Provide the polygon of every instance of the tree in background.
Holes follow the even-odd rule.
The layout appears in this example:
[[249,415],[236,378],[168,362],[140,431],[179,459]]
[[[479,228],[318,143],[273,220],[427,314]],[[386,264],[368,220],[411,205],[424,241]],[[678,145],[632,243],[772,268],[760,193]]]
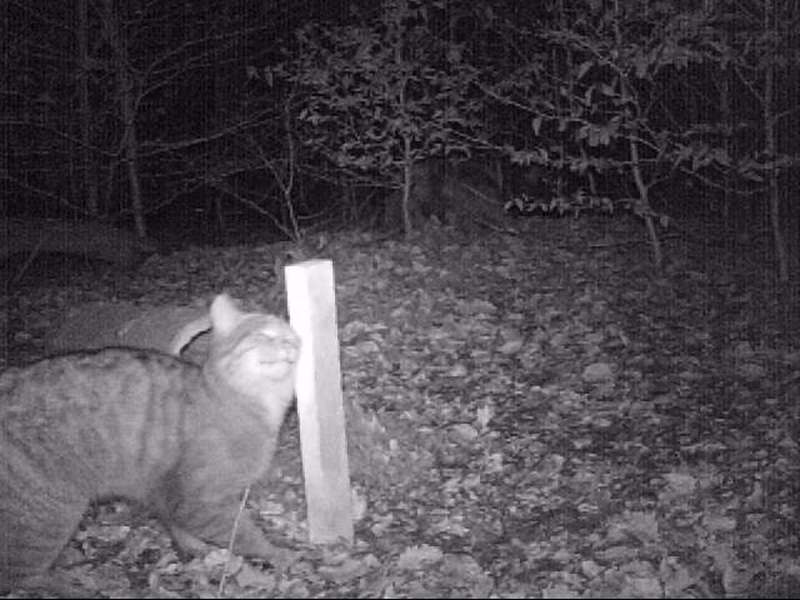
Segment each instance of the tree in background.
[[[552,57],[548,66],[532,71],[527,65],[487,88],[498,101],[530,114],[536,148],[510,148],[510,157],[514,162],[537,163],[553,171],[573,173],[587,184],[569,196],[559,192],[547,201],[549,210],[598,208],[609,211],[621,207],[631,210],[645,222],[656,265],[660,266],[663,258],[656,222],[664,217],[653,210],[652,190],[678,170],[696,171],[712,162],[727,160],[720,149],[696,146],[694,124],[673,116],[667,101],[670,87],[677,84],[687,70],[704,59],[702,44],[708,32],[704,14],[680,12],[671,4],[610,3],[578,2],[571,5],[561,4],[555,19],[530,32],[551,52],[540,55]],[[605,191],[598,190],[598,179],[609,182]]]
[[[413,190],[435,159],[449,165],[469,157],[503,156],[518,165],[517,183],[507,186],[520,207],[551,210],[629,209],[643,219],[656,263],[663,261],[658,223],[698,214],[698,208],[717,205],[734,217],[745,214],[744,196],[768,218],[781,277],[789,277],[784,217],[797,214],[790,201],[798,147],[796,98],[798,4],[785,0],[707,0],[703,3],[573,0],[525,4],[508,0],[387,0],[380,4],[358,0],[345,10],[335,3],[307,4],[244,2],[234,6],[221,0],[143,5],[113,1],[41,4],[13,0],[1,4],[0,33],[7,42],[0,70],[3,97],[2,148],[4,207],[22,211],[37,203],[41,214],[76,214],[134,221],[142,234],[146,217],[181,199],[203,197],[221,220],[225,209],[261,214],[294,238],[305,223],[326,218],[325,208],[364,218],[357,194],[336,194],[341,188],[394,188],[403,226],[410,231],[424,209],[415,205]],[[537,172],[553,183],[547,193],[526,194]],[[689,197],[686,181],[694,181],[701,195]]]
[[[539,165],[558,174],[571,173],[583,184],[569,195],[557,189],[551,197],[527,202],[525,197],[516,200],[523,209],[568,210],[629,208],[644,221],[657,266],[663,258],[657,226],[686,205],[670,197],[675,184],[694,179],[711,199],[726,190],[726,211],[736,197],[746,194],[770,198],[767,202],[780,276],[789,276],[780,220],[779,178],[789,167],[792,141],[780,135],[779,121],[798,123],[791,95],[778,93],[787,82],[798,80],[790,39],[791,23],[797,23],[797,7],[778,7],[770,0],[746,2],[749,12],[738,2],[707,2],[700,10],[669,2],[640,3],[620,0],[610,3],[578,0],[557,2],[548,18],[525,26],[511,20],[494,20],[522,52],[518,67],[494,78],[484,71],[483,90],[511,114],[528,114],[530,135],[505,147],[512,162]],[[706,199],[695,197],[692,211],[697,215]],[[760,129],[764,145],[755,142]],[[760,182],[769,181],[768,191]]]
[[424,2],[420,0],[383,0],[381,9],[366,15],[353,15],[359,25],[310,24],[298,31],[296,45],[284,62],[266,69],[268,76],[287,80],[303,92],[304,101],[298,113],[300,141],[357,181],[366,175],[372,185],[401,190],[401,210],[403,227],[407,233],[414,229],[416,207],[412,203],[412,188],[417,170],[415,165],[432,157],[468,156],[472,152],[471,141],[480,135],[481,97],[473,83],[476,73],[463,59],[463,45],[441,38],[448,25],[444,1]]
[[[254,171],[264,178],[259,195],[240,194],[254,206],[271,213],[273,198],[263,196],[272,176],[257,153],[240,141],[247,133],[268,131],[280,125],[281,107],[249,111],[245,102],[246,64],[254,56],[269,52],[275,40],[273,20],[282,15],[279,6],[269,12],[261,2],[232,5],[225,2],[147,4],[81,0],[77,4],[2,2],[2,33],[11,46],[2,58],[2,87],[5,104],[2,149],[4,190],[18,213],[36,206],[37,213],[55,216],[77,215],[108,220],[132,220],[141,236],[145,234],[145,217],[181,198],[220,189],[238,189],[237,178],[252,177]],[[285,12],[301,22],[303,14],[285,7]],[[26,198],[24,204],[12,198]]]
[[790,0],[739,0],[714,3],[716,22],[721,35],[715,63],[721,75],[718,79],[720,103],[725,108],[723,124],[726,144],[734,158],[733,167],[734,177],[729,177],[725,190],[730,193],[731,181],[750,195],[757,194],[765,199],[763,213],[767,215],[781,281],[788,281],[790,276],[789,249],[787,245],[787,232],[794,231],[794,239],[800,239],[800,212],[791,190],[791,175],[797,172],[797,134],[800,111],[797,105],[797,83],[800,72],[798,57],[797,31],[800,24],[800,5]]

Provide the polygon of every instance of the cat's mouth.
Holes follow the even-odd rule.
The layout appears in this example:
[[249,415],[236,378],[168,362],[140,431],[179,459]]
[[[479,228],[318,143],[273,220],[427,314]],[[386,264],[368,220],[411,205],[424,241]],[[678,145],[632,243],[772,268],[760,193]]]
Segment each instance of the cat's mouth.
[[267,378],[275,380],[281,380],[286,378],[291,375],[294,365],[294,361],[284,360],[262,360],[259,364],[259,369]]

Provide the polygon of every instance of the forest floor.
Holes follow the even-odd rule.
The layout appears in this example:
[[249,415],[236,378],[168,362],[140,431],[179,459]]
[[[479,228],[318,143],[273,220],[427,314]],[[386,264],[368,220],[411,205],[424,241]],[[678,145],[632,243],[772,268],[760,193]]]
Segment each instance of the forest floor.
[[[436,227],[410,240],[376,240],[365,234],[334,235],[321,250],[311,246],[292,254],[334,259],[344,394],[383,426],[384,436],[369,451],[385,462],[381,470],[357,464],[353,476],[356,540],[352,547],[311,547],[307,541],[296,415],[287,419],[273,473],[250,497],[274,543],[296,550],[294,561],[280,569],[228,556],[223,549],[193,560],[182,560],[157,522],[135,516],[118,503],[94,509],[63,554],[59,567],[93,595],[126,597],[352,597],[800,597],[800,540],[797,526],[800,485],[800,307],[797,293],[777,286],[768,254],[754,241],[704,230],[665,239],[667,266],[656,273],[641,226],[626,219],[527,219],[518,236],[487,232],[470,236]],[[43,356],[46,340],[68,308],[89,301],[120,299],[151,304],[191,304],[226,289],[233,297],[272,307],[282,298],[275,274],[276,246],[190,249],[151,258],[133,274],[64,272],[50,280],[24,278],[3,298],[8,362],[17,365]]]

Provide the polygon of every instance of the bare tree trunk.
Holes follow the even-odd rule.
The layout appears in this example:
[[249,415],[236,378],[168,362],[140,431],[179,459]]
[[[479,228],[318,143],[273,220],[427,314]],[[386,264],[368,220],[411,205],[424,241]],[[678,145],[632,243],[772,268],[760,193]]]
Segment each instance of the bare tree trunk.
[[297,152],[294,135],[290,99],[288,99],[284,104],[284,126],[286,133],[286,164],[284,176],[280,181],[283,194],[286,213],[286,219],[283,220],[286,227],[290,227],[295,240],[300,240],[301,234],[300,228],[298,223],[294,204],[295,186],[297,162]]
[[104,25],[114,56],[120,111],[124,128],[121,144],[128,180],[130,195],[130,207],[133,214],[136,233],[142,239],[147,238],[146,225],[144,219],[144,205],[141,193],[141,187],[138,170],[138,142],[136,128],[135,89],[135,82],[129,66],[129,59],[127,51],[127,40],[123,39],[124,34],[119,25],[118,12],[114,0],[105,0]]
[[[660,271],[663,265],[663,252],[653,218],[653,211],[649,203],[649,191],[642,172],[642,163],[639,154],[639,149],[635,128],[628,136],[631,165],[631,172],[634,178],[638,194],[634,209],[635,213],[644,220],[653,253],[654,266]],[[622,34],[619,25],[620,6],[619,0],[615,0],[614,5],[615,14],[614,25],[616,48],[623,49]],[[627,97],[636,97],[628,89],[625,77],[620,77],[619,85]]]
[[[733,156],[734,149],[732,141],[733,121],[730,98],[730,92],[731,84],[729,67],[723,66],[721,74],[720,95],[719,93],[720,103],[721,120],[727,130],[723,141],[726,152],[728,156]],[[730,168],[726,168],[723,177],[723,196],[721,210],[725,227],[729,225],[731,210],[730,204],[733,200],[733,196],[730,191],[732,187],[732,180]]]
[[402,192],[402,213],[404,228],[404,233],[406,237],[411,235],[413,228],[413,224],[411,216],[411,194],[413,167],[413,162],[411,150],[411,140],[407,135],[404,139],[403,187]]
[[87,212],[94,217],[99,216],[98,185],[95,166],[91,154],[91,111],[88,86],[89,69],[88,34],[89,29],[88,10],[88,0],[78,0],[77,22],[77,32],[79,57],[78,84],[80,131],[81,148],[80,155],[83,168],[83,176],[82,191],[85,195],[84,201]]
[[[770,221],[777,262],[780,281],[787,282],[789,278],[788,255],[785,241],[781,227],[780,212],[779,175],[779,169],[773,165],[769,172],[768,179],[768,201]],[[775,130],[777,118],[774,112],[774,91],[775,67],[773,62],[769,61],[766,66],[764,89],[763,116],[765,135],[765,153],[773,162],[777,154],[777,148]],[[775,32],[775,9],[771,0],[764,0],[764,33]]]
[[653,218],[653,212],[649,203],[649,199],[648,188],[643,179],[639,154],[637,143],[633,136],[629,139],[632,167],[631,166],[639,197],[636,203],[635,212],[644,219],[653,254],[654,264],[657,269],[661,271],[663,264],[663,253],[658,235]]

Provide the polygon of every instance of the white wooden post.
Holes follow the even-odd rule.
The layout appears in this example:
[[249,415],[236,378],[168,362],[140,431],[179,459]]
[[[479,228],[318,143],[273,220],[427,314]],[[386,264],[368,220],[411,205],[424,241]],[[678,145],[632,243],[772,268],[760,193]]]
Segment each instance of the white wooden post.
[[290,323],[301,339],[302,346],[297,366],[296,393],[310,541],[314,543],[328,543],[343,539],[349,543],[353,541],[353,529],[348,461],[346,447],[345,420],[342,396],[333,268],[331,260],[311,260],[284,267]]

